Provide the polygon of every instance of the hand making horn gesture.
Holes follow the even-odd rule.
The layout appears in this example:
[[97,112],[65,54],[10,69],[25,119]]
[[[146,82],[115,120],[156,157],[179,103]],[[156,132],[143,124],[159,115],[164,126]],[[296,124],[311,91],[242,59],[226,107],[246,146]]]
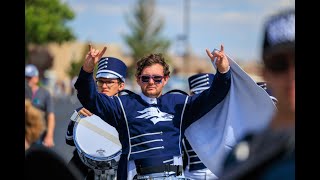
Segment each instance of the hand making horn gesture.
[[97,49],[92,48],[92,46],[93,45],[89,44],[89,50],[85,58],[85,61],[83,65],[83,70],[89,73],[93,72],[95,66],[98,62],[102,56],[105,52],[107,48],[106,46],[104,47],[102,51],[101,51]]
[[228,71],[230,67],[229,66],[229,62],[224,52],[224,47],[222,44],[221,47],[220,51],[218,50],[211,53],[207,48],[206,50],[207,54],[214,63],[215,58],[217,59],[215,63],[219,72],[222,73],[224,73]]

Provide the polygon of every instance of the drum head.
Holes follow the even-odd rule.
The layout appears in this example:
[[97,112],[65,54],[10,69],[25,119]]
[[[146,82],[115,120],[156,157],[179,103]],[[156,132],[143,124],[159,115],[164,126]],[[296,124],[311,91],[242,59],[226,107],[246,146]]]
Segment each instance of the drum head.
[[103,161],[113,159],[117,156],[120,156],[121,152],[121,142],[120,144],[118,133],[116,129],[108,124],[99,117],[95,115],[85,117],[76,122],[74,128],[74,134],[73,132],[75,144],[78,150],[79,150],[91,159]]

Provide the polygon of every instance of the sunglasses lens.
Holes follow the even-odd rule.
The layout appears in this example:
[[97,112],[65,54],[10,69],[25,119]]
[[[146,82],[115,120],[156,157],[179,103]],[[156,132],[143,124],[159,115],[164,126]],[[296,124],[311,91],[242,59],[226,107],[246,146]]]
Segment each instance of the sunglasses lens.
[[154,76],[153,79],[156,83],[161,83],[163,77],[161,76]]
[[155,83],[161,83],[163,78],[163,76],[159,76],[155,75],[157,76],[151,76],[144,75],[140,76],[142,82],[144,83],[148,83],[150,79],[151,77]]
[[270,63],[272,62],[266,64],[266,67],[271,70],[275,72],[282,72],[287,70],[289,65],[287,61],[283,60],[277,60],[279,61],[274,61],[274,63]]
[[145,83],[148,83],[150,79],[150,76],[141,76],[141,81]]
[[284,72],[288,70],[289,66],[293,65],[294,67],[294,59],[289,59],[287,56],[283,55],[275,55],[277,56],[273,56],[266,60],[265,63],[266,68],[276,73],[279,73]]

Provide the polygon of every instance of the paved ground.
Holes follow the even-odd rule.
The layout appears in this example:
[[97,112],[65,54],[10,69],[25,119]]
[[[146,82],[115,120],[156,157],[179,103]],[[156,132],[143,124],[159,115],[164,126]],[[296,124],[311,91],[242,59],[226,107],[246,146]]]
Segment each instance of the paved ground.
[[54,99],[55,107],[56,125],[55,134],[55,147],[52,149],[54,150],[63,157],[66,161],[67,162],[71,159],[73,151],[75,147],[70,146],[65,143],[65,137],[67,129],[68,124],[70,120],[70,117],[75,109],[81,106],[80,102],[74,97],[68,96],[69,97],[61,98],[56,98]]

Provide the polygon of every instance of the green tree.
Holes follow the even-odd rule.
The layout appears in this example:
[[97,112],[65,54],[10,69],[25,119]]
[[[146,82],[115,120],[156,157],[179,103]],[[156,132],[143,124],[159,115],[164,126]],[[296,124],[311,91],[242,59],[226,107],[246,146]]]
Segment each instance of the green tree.
[[71,28],[66,25],[67,22],[74,19],[75,15],[73,11],[69,8],[68,4],[64,3],[59,0],[25,0],[25,36],[26,60],[28,56],[27,48],[30,44],[41,45],[48,43],[55,42],[61,43],[67,41],[74,40],[75,38]]
[[[67,73],[70,78],[71,79],[76,76],[78,76],[79,73],[82,66],[84,62],[84,58],[83,58],[80,60],[74,59],[74,57],[71,61],[70,65],[67,71]],[[83,57],[85,57],[84,55]]]
[[128,67],[128,77],[134,78],[135,61],[136,62],[142,57],[148,54],[153,53],[162,53],[168,60],[170,62],[169,56],[167,54],[168,49],[170,45],[170,41],[161,36],[161,32],[163,28],[164,23],[163,19],[154,19],[155,5],[155,0],[138,0],[138,3],[134,6],[133,10],[132,15],[126,14],[125,19],[132,33],[123,36],[126,43],[129,47],[131,51],[131,56],[133,57],[134,63]]

